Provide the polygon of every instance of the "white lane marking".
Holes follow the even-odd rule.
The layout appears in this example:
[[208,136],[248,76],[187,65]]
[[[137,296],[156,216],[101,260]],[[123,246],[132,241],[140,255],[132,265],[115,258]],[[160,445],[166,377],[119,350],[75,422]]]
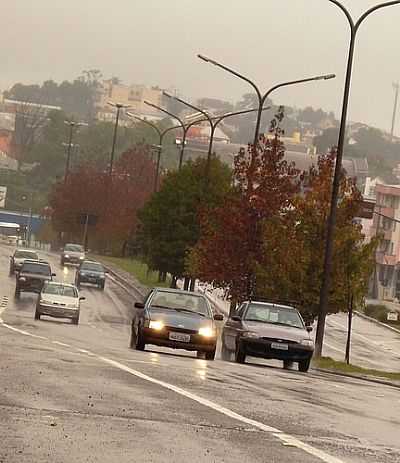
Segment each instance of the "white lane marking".
[[344,463],[343,461],[305,443],[292,436],[288,435],[277,429],[264,424],[255,420],[250,419],[228,409],[204,398],[169,383],[151,377],[111,359],[94,354],[95,357],[103,362],[115,367],[139,378],[157,385],[190,399],[202,405],[231,418],[259,429],[265,432],[269,432],[282,441],[286,445],[294,446],[318,458],[326,463]]
[[71,347],[70,345],[62,342],[56,341],[53,340],[52,343],[55,344],[65,347]]
[[[255,420],[250,419],[211,401],[172,384],[156,379],[129,367],[121,363],[108,358],[93,353],[84,349],[77,348],[78,351],[95,358],[107,364],[126,372],[143,380],[147,381],[174,392],[226,416],[266,432],[272,433],[275,437],[282,441],[284,445],[292,446],[300,449],[318,458],[326,463],[344,463],[343,461],[309,445],[299,440],[293,436],[284,433],[278,429],[264,424]],[[38,337],[28,332],[15,328],[2,322],[1,325],[7,328],[27,336]]]

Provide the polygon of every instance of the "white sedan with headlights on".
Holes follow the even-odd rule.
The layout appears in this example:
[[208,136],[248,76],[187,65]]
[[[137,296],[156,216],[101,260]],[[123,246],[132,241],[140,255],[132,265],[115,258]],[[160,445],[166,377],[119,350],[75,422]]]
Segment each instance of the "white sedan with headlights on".
[[36,306],[35,319],[39,320],[42,315],[58,318],[62,318],[71,319],[74,324],[78,325],[80,314],[80,302],[86,298],[84,297],[80,297],[78,290],[75,285],[58,282],[46,281],[39,295]]

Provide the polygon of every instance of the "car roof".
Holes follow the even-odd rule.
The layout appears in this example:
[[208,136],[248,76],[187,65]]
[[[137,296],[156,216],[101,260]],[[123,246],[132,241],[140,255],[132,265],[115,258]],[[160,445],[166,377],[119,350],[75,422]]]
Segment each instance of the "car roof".
[[245,301],[246,304],[251,303],[255,303],[260,305],[271,306],[278,308],[288,309],[290,310],[297,311],[297,309],[295,307],[279,303],[276,303],[272,301],[271,302],[263,301],[252,300],[250,301]]
[[28,249],[22,248],[19,248],[15,249],[14,253],[19,252],[26,252],[30,253],[35,254],[37,255],[37,251],[35,250]]
[[200,293],[201,292],[190,291],[178,289],[169,288],[161,287],[155,287],[151,290],[155,291],[164,292],[169,292],[181,294],[186,295],[201,296],[205,297],[204,294]]

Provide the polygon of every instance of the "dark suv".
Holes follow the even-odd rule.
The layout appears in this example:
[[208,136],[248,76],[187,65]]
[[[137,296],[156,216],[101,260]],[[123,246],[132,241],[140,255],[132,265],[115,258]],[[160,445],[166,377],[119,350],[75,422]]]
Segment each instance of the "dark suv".
[[38,294],[40,293],[45,282],[51,280],[55,273],[52,273],[50,265],[46,262],[25,260],[20,271],[16,277],[15,297],[19,299],[21,292],[29,292]]
[[61,265],[64,266],[66,263],[71,264],[80,264],[85,258],[85,251],[83,246],[79,244],[67,243],[63,248],[60,260]]
[[75,283],[78,288],[80,287],[81,283],[90,283],[98,286],[102,290],[104,290],[105,284],[106,272],[102,264],[94,261],[87,261],[82,262],[76,272]]

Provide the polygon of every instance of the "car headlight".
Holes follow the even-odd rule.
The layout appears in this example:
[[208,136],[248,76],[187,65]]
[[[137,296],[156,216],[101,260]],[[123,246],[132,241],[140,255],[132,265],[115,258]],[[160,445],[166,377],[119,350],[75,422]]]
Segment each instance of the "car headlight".
[[314,342],[312,340],[308,339],[302,339],[300,342],[301,345],[309,347],[313,347],[314,346]]
[[84,256],[79,256],[79,259],[83,260],[84,258]]
[[250,331],[247,331],[243,333],[242,336],[246,338],[259,338],[259,337],[258,333]]
[[67,254],[64,255],[65,258],[69,258],[70,256]]
[[42,299],[41,301],[40,299],[40,304],[51,305],[52,305],[52,302],[44,299]]
[[73,309],[78,309],[78,307],[76,303],[70,303],[66,305],[68,306],[66,307]]
[[214,337],[215,335],[215,331],[213,328],[209,327],[201,327],[198,332],[200,336],[207,337],[207,338]]
[[149,324],[149,328],[157,331],[161,331],[164,327],[165,326],[163,322],[159,320],[151,320]]
[[25,277],[21,277],[20,276],[19,281],[24,282],[26,281],[26,278]]
[[84,272],[80,272],[81,277],[82,276],[86,276],[86,273]]

